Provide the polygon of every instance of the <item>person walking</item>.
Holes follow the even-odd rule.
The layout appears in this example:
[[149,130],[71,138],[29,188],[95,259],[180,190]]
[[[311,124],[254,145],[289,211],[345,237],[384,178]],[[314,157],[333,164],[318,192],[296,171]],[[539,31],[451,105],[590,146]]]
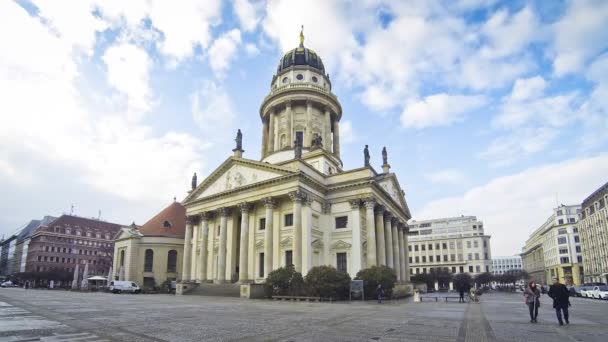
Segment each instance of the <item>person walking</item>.
[[378,303],[380,303],[381,305],[383,298],[384,294],[384,290],[381,284],[378,284],[377,289],[377,297]]
[[460,298],[459,299],[459,303],[465,303],[464,295],[466,291],[466,287],[465,284],[460,284],[459,289],[459,294]]
[[558,278],[554,278],[554,284],[549,287],[548,296],[553,299],[553,308],[555,309],[557,318],[560,326],[564,325],[562,318],[562,312],[566,324],[569,324],[569,318],[568,307],[571,305],[569,301],[569,292],[566,286],[560,283]]
[[537,323],[538,309],[540,305],[540,298],[541,294],[539,288],[538,290],[537,285],[534,281],[530,281],[524,292],[525,299],[525,303],[528,305],[530,317],[530,323]]

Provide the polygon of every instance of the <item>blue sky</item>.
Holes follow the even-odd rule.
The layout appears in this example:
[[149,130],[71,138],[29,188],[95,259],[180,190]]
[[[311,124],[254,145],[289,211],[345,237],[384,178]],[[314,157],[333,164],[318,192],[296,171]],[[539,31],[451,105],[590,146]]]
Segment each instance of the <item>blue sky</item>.
[[304,25],[305,45],[321,54],[343,108],[342,153],[345,169],[362,166],[362,147],[369,143],[374,167],[380,171],[380,150],[386,145],[392,170],[398,174],[415,220],[460,215],[478,215],[492,236],[494,255],[517,254],[529,233],[542,224],[556,203],[577,203],[608,180],[608,30],[608,4],[604,1],[495,1],[491,0],[441,1],[220,1],[104,1],[3,1],[0,6],[0,107],[0,232],[7,235],[33,218],[64,213],[73,203],[77,215],[102,218],[121,223],[143,223],[174,199],[184,197],[193,171],[204,177],[230,155],[236,128],[243,129],[246,158],[259,159],[261,132],[258,110],[281,55],[298,44],[299,25]]

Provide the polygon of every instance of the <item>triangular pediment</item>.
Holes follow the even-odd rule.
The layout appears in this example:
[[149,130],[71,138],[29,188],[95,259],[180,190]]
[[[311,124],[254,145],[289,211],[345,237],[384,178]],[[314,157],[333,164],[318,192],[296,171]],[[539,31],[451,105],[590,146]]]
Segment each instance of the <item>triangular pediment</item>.
[[337,250],[348,249],[352,246],[351,244],[346,242],[342,240],[340,240],[331,245],[331,249],[333,250]]
[[315,239],[311,244],[312,247],[316,249],[321,249],[325,246],[324,245],[321,239]]
[[290,174],[293,172],[285,168],[266,163],[250,160],[233,158],[229,158],[205,179],[201,183],[195,190],[190,193],[184,201],[185,203],[215,195],[223,192],[235,190],[249,186],[258,183]]
[[255,244],[255,248],[258,249],[263,249],[264,247],[264,240],[260,240]]
[[144,235],[140,233],[138,229],[137,229],[130,226],[128,227],[122,227],[115,236],[114,239],[116,241],[124,239],[135,238],[140,238]]
[[291,237],[287,237],[281,241],[280,245],[284,248],[289,248],[293,246],[293,241]]
[[379,181],[378,179],[378,184],[391,198],[395,202],[400,205],[400,206],[406,214],[411,216],[407,204],[405,200],[404,192],[398,182],[397,177],[393,174],[389,174],[387,175],[383,175]]

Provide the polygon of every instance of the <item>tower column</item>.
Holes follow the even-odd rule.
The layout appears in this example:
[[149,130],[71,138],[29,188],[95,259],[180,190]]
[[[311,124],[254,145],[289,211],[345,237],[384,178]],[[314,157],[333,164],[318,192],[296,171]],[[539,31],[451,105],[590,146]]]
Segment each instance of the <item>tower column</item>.
[[327,105],[325,108],[325,115],[324,119],[325,121],[323,125],[323,141],[324,149],[329,152],[331,153],[332,152],[331,131],[332,130],[331,125],[331,114],[330,109]]
[[288,193],[293,202],[293,241],[292,256],[294,267],[297,272],[302,272],[302,203],[306,198],[306,194],[299,190]]
[[376,249],[376,236],[374,216],[374,208],[376,204],[376,200],[372,198],[368,198],[364,200],[364,204],[366,208],[366,215],[367,255],[367,267],[377,266]]
[[312,101],[308,100],[306,102],[306,129],[305,136],[303,144],[303,146],[311,147],[312,143]]
[[207,274],[208,252],[208,246],[209,224],[210,213],[206,212],[200,214],[201,230],[200,255],[198,271],[200,281],[203,282],[207,280]]
[[267,149],[268,143],[267,145],[268,137],[268,122],[267,120],[263,118],[263,125],[262,144],[262,151],[261,149],[262,158],[264,158],[267,154],[267,153],[268,147]]
[[191,242],[194,219],[193,217],[186,217],[186,227],[184,241],[184,250],[182,266],[182,280],[186,281],[190,281],[190,275],[191,253]]
[[248,276],[248,260],[249,224],[249,212],[252,206],[248,203],[241,203],[239,206],[241,210],[241,225],[240,246],[239,269],[239,283],[245,283],[249,281]]
[[273,239],[273,212],[276,205],[276,201],[271,197],[264,198],[265,212],[265,230],[264,234],[265,238],[264,245],[264,277],[267,278],[268,274],[272,271]]
[[405,250],[406,246],[403,245],[404,230],[402,226],[398,221],[397,223],[398,233],[399,255],[399,259],[401,279],[402,282],[405,282],[407,278],[406,273],[406,263],[407,261],[405,255]]
[[294,145],[293,140],[294,142],[294,133],[292,132],[293,128],[293,121],[292,102],[287,100],[286,105],[286,111],[287,117],[286,119],[287,123],[286,142],[287,146],[293,147]]
[[226,268],[227,246],[227,218],[229,214],[229,209],[224,207],[218,210],[220,217],[220,237],[218,254],[218,268],[217,283],[224,283],[226,280]]
[[307,196],[303,202],[302,215],[302,273],[306,274],[313,266],[312,253],[312,245],[311,247],[312,239],[312,204],[313,200],[312,196]]
[[352,236],[351,263],[352,266],[349,273],[354,277],[362,268],[362,239],[361,235],[360,214],[360,200],[350,200],[349,203],[351,207],[351,212],[348,225],[350,226],[352,232]]
[[393,237],[391,223],[392,214],[385,210],[384,217],[385,243],[386,265],[390,268],[394,268],[393,249]]
[[339,123],[337,119],[333,121],[333,152],[336,156],[336,157],[340,158],[340,151],[339,132]]
[[387,265],[386,250],[385,230],[384,223],[384,207],[380,205],[375,208],[374,214],[375,213],[376,242],[377,258],[378,265]]
[[410,269],[409,258],[408,237],[409,229],[406,224],[402,224],[403,238],[404,265],[405,263],[404,272],[405,272],[404,281],[409,282],[410,280]]
[[195,281],[197,280],[197,273],[198,269],[197,264],[198,259],[197,255],[198,243],[199,245],[198,239],[200,227],[200,222],[197,217],[195,222],[193,226],[192,243],[191,251],[190,280]]
[[397,219],[393,217],[390,221],[392,233],[393,266],[399,282],[402,280],[401,273],[399,245],[399,235],[397,227]]
[[270,153],[274,152],[275,131],[275,120],[274,109],[271,109],[269,113],[268,114],[269,125],[268,142],[267,147],[268,145],[268,153]]

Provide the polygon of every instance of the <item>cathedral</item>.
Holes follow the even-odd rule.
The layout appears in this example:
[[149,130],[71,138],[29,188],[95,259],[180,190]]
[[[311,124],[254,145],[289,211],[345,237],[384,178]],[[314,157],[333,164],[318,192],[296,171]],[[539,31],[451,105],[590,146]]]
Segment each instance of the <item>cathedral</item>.
[[290,264],[304,275],[314,266],[330,265],[354,277],[359,270],[376,265],[386,265],[394,269],[400,282],[409,282],[409,276],[406,223],[411,217],[403,191],[395,174],[390,172],[386,150],[383,150],[383,163],[381,173],[369,164],[369,153],[366,146],[360,168],[344,169],[340,156],[340,123],[343,114],[340,102],[332,92],[332,85],[320,56],[304,45],[304,38],[301,33],[299,46],[283,55],[272,78],[269,93],[263,100],[259,110],[262,132],[260,159],[248,159],[243,157],[242,134],[238,132],[233,153],[199,185],[194,175],[191,190],[181,204],[186,208],[186,223],[180,275],[182,282],[207,283],[262,283],[270,272]]

